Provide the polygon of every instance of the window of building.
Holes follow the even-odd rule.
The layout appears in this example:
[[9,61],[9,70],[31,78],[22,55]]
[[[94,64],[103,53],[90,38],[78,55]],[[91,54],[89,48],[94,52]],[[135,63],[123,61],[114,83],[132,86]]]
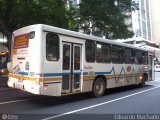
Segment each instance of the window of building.
[[60,57],[59,52],[59,45],[60,47],[59,42],[59,36],[57,34],[51,33],[47,33],[46,38],[46,57],[48,61],[58,61],[59,59],[59,55]]
[[90,41],[86,41],[85,45],[85,49],[86,55],[85,53],[86,61],[89,62],[95,62],[95,43]]
[[110,45],[108,44],[101,43],[97,43],[96,46],[96,61],[99,63],[104,63],[111,62],[110,51]]
[[112,45],[111,54],[112,62],[115,63],[123,63],[123,47],[114,45]]

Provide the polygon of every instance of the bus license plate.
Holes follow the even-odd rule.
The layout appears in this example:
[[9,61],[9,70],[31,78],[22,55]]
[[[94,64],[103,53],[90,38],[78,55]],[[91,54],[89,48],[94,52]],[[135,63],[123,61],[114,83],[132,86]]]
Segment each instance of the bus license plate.
[[17,83],[16,87],[20,89],[24,88],[23,87],[23,84],[21,83]]

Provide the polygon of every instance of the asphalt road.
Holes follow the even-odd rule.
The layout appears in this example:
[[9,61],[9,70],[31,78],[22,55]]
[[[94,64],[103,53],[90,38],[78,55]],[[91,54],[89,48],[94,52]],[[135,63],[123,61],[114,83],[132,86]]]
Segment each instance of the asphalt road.
[[58,97],[38,96],[24,92],[19,90],[6,87],[0,87],[0,119],[5,120],[3,119],[26,120],[42,120],[40,119],[47,120],[84,120],[88,119],[95,120],[128,120],[140,120],[138,119],[145,120],[160,119],[160,77],[160,73],[156,73],[156,81],[148,82],[145,87],[132,86],[115,89],[106,90],[106,94],[102,97],[98,98],[94,98],[86,94],[82,94],[74,95],[70,96]]

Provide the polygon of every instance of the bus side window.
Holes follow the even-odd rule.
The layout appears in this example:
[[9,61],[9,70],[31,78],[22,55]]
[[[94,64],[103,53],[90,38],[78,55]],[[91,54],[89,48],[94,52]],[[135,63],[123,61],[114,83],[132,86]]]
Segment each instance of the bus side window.
[[59,43],[59,39],[58,35],[57,35],[53,33],[47,33],[46,38],[46,57],[48,61],[58,61],[59,59],[59,45],[60,47]]
[[148,65],[148,53],[147,52],[143,52],[143,64]]
[[114,63],[123,63],[124,62],[123,59],[123,47],[115,45],[112,45],[111,52],[111,56],[113,64]]
[[134,60],[133,62],[133,50],[130,48],[124,48],[124,62],[127,64],[133,64]]
[[110,53],[111,49],[110,51],[110,45],[109,44],[101,43],[97,43],[96,46],[96,61],[99,63],[105,63],[109,62],[107,63],[111,62],[111,57]]
[[142,64],[143,62],[143,60],[142,51],[138,50],[135,50],[135,64]]
[[85,55],[86,61],[91,63],[95,62],[95,43],[90,41],[86,41],[85,46]]

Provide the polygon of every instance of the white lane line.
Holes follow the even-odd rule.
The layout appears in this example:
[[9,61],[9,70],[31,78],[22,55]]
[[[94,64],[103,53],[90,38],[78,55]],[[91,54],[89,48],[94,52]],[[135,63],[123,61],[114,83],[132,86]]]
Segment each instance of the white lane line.
[[159,86],[157,87],[156,87],[142,91],[132,94],[122,97],[108,101],[101,103],[90,106],[75,110],[68,112],[53,116],[42,119],[43,120],[48,120],[61,117],[67,115],[82,111],[93,108],[104,105],[110,103],[114,102],[127,98],[140,94],[150,91],[155,89],[160,88],[160,86]]
[[33,98],[25,99],[17,100],[13,101],[1,102],[0,105],[13,103],[25,101],[33,100],[43,98],[41,97],[37,98]]

